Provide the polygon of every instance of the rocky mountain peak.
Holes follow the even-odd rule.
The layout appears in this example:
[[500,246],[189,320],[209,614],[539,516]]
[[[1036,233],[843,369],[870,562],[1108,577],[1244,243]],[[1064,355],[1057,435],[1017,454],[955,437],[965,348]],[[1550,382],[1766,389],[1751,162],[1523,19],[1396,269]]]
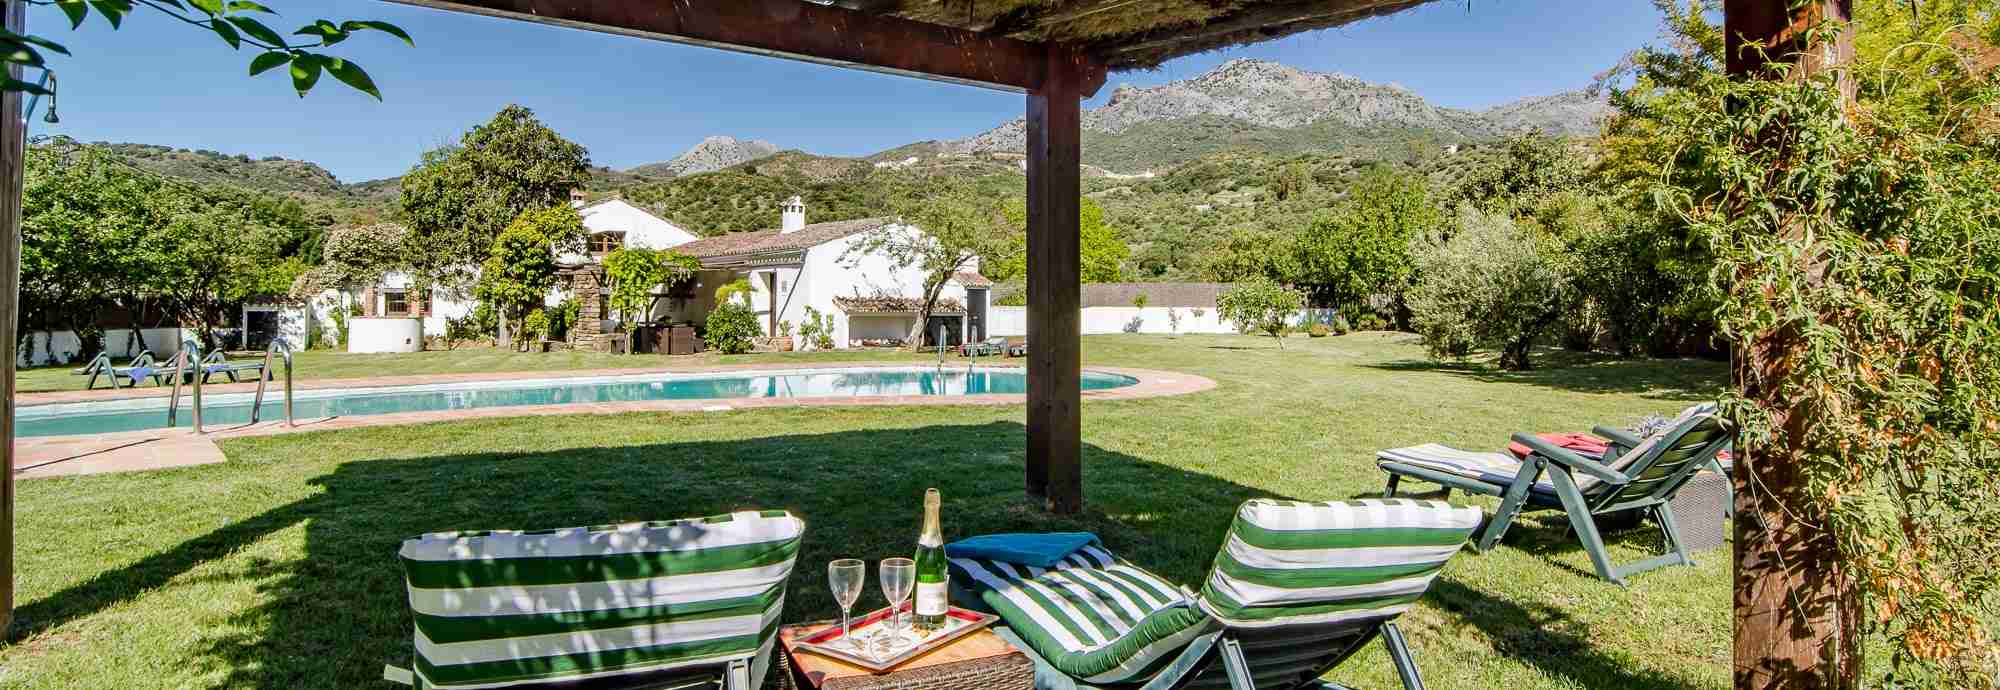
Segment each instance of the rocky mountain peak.
[[710,172],[770,156],[781,150],[775,144],[760,140],[741,140],[728,136],[709,136],[672,160],[634,168],[631,172],[640,174],[678,176]]

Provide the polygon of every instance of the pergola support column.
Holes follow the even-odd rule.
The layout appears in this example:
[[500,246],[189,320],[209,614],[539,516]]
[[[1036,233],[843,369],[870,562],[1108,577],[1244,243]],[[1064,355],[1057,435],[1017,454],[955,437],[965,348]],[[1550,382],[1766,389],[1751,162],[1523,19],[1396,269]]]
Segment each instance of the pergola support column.
[[1080,281],[1079,228],[1081,101],[1091,63],[1070,45],[1050,44],[1041,86],[1030,91],[1026,108],[1028,353],[1026,482],[1028,495],[1043,500],[1047,510],[1061,515],[1082,510],[1081,421]]
[[[19,91],[0,93],[0,636],[12,628],[15,600],[15,449],[14,445],[16,374],[23,190],[26,124],[22,110],[22,95]],[[7,2],[4,10],[6,27],[17,34],[25,34],[26,2]],[[23,77],[21,66],[9,66],[9,76],[18,80]]]

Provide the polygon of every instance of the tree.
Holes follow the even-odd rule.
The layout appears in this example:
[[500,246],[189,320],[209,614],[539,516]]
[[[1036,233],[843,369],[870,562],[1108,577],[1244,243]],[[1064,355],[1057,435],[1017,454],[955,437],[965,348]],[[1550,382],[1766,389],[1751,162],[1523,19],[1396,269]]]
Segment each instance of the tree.
[[857,266],[865,255],[885,256],[892,265],[921,273],[920,308],[906,343],[912,349],[920,349],[924,330],[944,285],[957,274],[985,261],[1005,265],[1023,245],[1013,238],[1017,228],[1006,216],[1004,202],[959,179],[947,178],[926,190],[904,194],[895,200],[899,221],[862,234],[848,248],[841,260],[850,267]]
[[[1080,218],[1079,253],[1081,281],[1085,283],[1118,282],[1122,276],[1124,263],[1131,257],[1131,248],[1119,237],[1120,233],[1106,223],[1104,208],[1088,196],[1079,199]],[[1007,232],[1011,245],[999,260],[989,260],[981,264],[982,275],[1001,283],[1024,281],[1026,277],[1026,200],[1016,199],[1007,204],[1006,217],[1012,227]]]
[[1303,306],[1304,297],[1299,291],[1279,285],[1264,277],[1255,277],[1241,283],[1218,297],[1217,312],[1220,318],[1235,323],[1241,332],[1261,331],[1275,338],[1282,350],[1284,336],[1288,333],[1292,320]]
[[153,291],[182,324],[194,324],[205,347],[216,348],[215,329],[235,321],[232,306],[256,295],[266,282],[266,267],[279,262],[278,247],[283,231],[257,225],[242,208],[221,206],[178,212],[151,241],[161,248],[151,268]]
[[471,280],[471,269],[486,260],[495,237],[523,212],[566,204],[572,190],[582,187],[588,179],[589,162],[585,148],[566,140],[536,119],[530,109],[510,104],[489,121],[467,132],[456,145],[425,152],[419,164],[402,180],[399,208],[410,233],[406,246],[407,261],[419,282],[459,287]]
[[1447,237],[1429,242],[1416,256],[1418,280],[1408,293],[1413,325],[1434,357],[1463,357],[1477,347],[1499,347],[1501,368],[1515,370],[1530,369],[1532,347],[1557,323],[1567,302],[1567,281],[1559,263],[1542,241],[1524,231],[1504,214],[1490,213],[1468,206],[1462,208],[1458,228]]
[[[257,2],[209,0],[188,0],[185,5],[175,0],[29,0],[31,4],[52,4],[63,12],[73,29],[81,26],[93,8],[116,30],[136,7],[149,8],[173,20],[209,33],[236,51],[247,45],[261,51],[249,62],[249,73],[253,76],[287,65],[293,89],[303,98],[317,83],[323,73],[355,89],[381,100],[381,93],[367,72],[354,62],[319,51],[362,32],[377,31],[393,35],[413,47],[415,43],[408,33],[391,23],[376,21],[336,21],[321,19],[305,25],[290,35],[307,37],[303,40],[288,39],[257,18],[257,14],[275,16],[279,13]],[[39,35],[21,35],[0,29],[0,41],[7,49],[0,52],[0,64],[46,70],[44,51],[69,55],[67,48]],[[0,76],[0,90],[50,95],[50,90],[39,84]]]
[[158,178],[123,164],[99,148],[60,139],[27,149],[21,227],[20,336],[25,340],[36,330],[70,330],[79,336],[83,356],[94,356],[103,345],[97,324],[101,312],[119,297],[144,293],[148,284],[146,261],[159,248],[145,239],[165,222],[167,195]]
[[1294,239],[1293,283],[1309,288],[1317,305],[1344,307],[1381,293],[1399,296],[1413,274],[1412,244],[1440,222],[1439,214],[1429,197],[1425,178],[1375,165],[1352,188],[1347,198]]
[[[656,291],[669,290],[691,279],[700,266],[699,259],[674,251],[639,248],[624,248],[611,252],[603,261],[611,289],[609,300],[611,307],[619,313],[624,329],[629,333],[643,320],[649,318]],[[718,292],[718,303],[732,303],[727,295]]]
[[516,323],[530,311],[539,308],[557,279],[556,253],[562,248],[575,246],[582,241],[585,231],[578,212],[567,204],[522,212],[493,242],[487,258],[482,264],[474,294],[479,299],[495,306],[501,324],[497,342],[503,347],[509,345],[507,324]]

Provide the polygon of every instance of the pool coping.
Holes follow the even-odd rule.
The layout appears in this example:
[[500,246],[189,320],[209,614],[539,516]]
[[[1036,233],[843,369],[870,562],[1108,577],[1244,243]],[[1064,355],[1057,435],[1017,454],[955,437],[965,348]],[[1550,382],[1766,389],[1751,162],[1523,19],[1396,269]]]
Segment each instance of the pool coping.
[[[833,407],[951,405],[1022,405],[1026,396],[1015,393],[948,396],[896,395],[629,401],[590,403],[567,403],[410,412],[301,420],[295,427],[280,420],[212,427],[201,435],[179,428],[77,435],[21,438],[15,440],[15,477],[22,479],[145,470],[225,461],[214,440],[274,434],[494,418],[647,412],[715,412],[784,407]],[[520,380],[579,379],[656,374],[705,374],[749,371],[861,369],[904,369],[927,366],[920,362],[841,362],[823,363],[720,365],[688,368],[507,372],[329,379],[295,382],[295,390],[393,387]],[[1130,376],[1139,382],[1127,387],[1081,392],[1084,400],[1127,400],[1189,394],[1215,388],[1216,382],[1205,377],[1174,371],[1091,365],[1081,370]],[[164,397],[170,393],[170,387],[24,394],[17,397],[17,407]],[[256,383],[204,385],[204,394],[254,393]],[[982,368],[1023,368],[1005,362],[978,365]]]

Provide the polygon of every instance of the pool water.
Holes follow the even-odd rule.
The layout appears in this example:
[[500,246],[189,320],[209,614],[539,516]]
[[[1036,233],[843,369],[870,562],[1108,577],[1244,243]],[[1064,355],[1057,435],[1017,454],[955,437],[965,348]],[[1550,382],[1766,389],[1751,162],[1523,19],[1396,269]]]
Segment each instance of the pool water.
[[[782,372],[671,375],[661,374],[297,391],[294,397],[294,417],[298,420],[476,408],[634,401],[877,396],[951,396],[1026,393],[1026,374],[1020,369],[945,368],[799,370]],[[166,397],[21,407],[16,418],[17,437],[58,436],[166,428]],[[214,427],[248,423],[254,396],[250,393],[204,395],[204,426]],[[1137,384],[1136,378],[1086,370],[1081,377],[1083,390],[1113,389]],[[264,399],[261,421],[283,420],[282,386],[273,382]],[[191,402],[184,388],[177,419],[178,426],[191,426]]]

